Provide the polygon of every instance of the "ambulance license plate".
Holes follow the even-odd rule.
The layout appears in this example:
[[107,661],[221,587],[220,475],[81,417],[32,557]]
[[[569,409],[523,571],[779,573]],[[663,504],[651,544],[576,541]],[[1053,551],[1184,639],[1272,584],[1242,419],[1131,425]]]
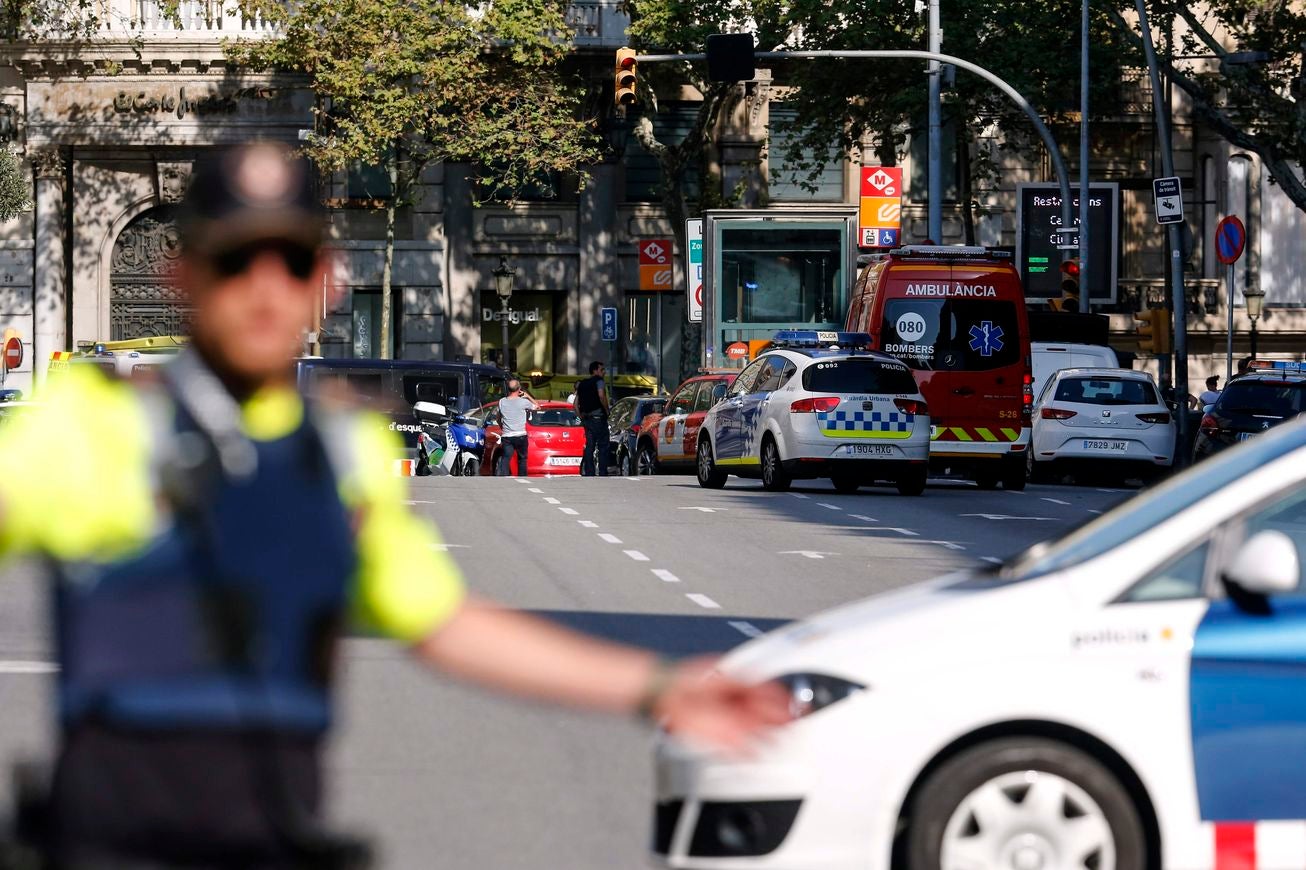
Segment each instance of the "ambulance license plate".
[[1083,442],[1083,448],[1087,450],[1092,450],[1110,452],[1127,452],[1128,446],[1127,441],[1115,440],[1085,439]]
[[893,447],[889,445],[871,444],[851,444],[843,446],[843,454],[847,456],[889,456],[893,455]]

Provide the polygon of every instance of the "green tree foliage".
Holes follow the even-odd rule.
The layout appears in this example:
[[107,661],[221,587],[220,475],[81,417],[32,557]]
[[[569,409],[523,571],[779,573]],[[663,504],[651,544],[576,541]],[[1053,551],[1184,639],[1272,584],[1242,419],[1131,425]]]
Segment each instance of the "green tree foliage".
[[16,154],[8,147],[0,147],[0,221],[9,221],[31,208],[31,183]]
[[392,184],[385,200],[386,232],[381,344],[383,357],[390,355],[391,285],[396,210],[413,201],[424,168],[436,163],[467,163],[476,167],[478,188],[496,198],[509,198],[550,171],[582,173],[598,156],[592,124],[582,118],[579,90],[561,68],[568,53],[570,31],[564,19],[565,5],[557,0],[504,0],[478,5],[429,0],[302,0],[294,4],[264,3],[257,11],[280,22],[283,36],[278,41],[242,42],[228,47],[234,61],[256,69],[279,69],[305,74],[317,98],[315,131],[304,149],[325,172],[356,164],[385,164]]
[[[883,164],[894,165],[910,134],[923,134],[927,107],[927,81],[922,60],[797,60],[776,69],[777,79],[796,88],[786,101],[797,113],[781,126],[788,139],[787,162],[812,178],[831,158],[830,143],[838,143],[834,158],[854,152],[864,140],[874,142],[874,157]],[[1078,115],[1080,64],[1078,45],[1080,0],[948,0],[942,4],[943,53],[977,62],[1014,86],[1054,126]],[[834,5],[815,0],[793,0],[787,12],[797,48],[810,50],[923,49],[927,43],[925,11],[917,12],[914,0],[854,0]],[[978,133],[995,124],[1008,147],[1036,152],[1040,146],[1026,116],[1009,98],[977,76],[959,68],[943,95],[943,112],[956,129],[956,141],[944,145],[957,150],[962,202],[969,204],[972,175],[991,171],[990,155],[974,150]],[[1091,67],[1091,115],[1110,116],[1119,113],[1123,50],[1105,11],[1095,11]],[[963,210],[970,231],[970,208]]]
[[[1306,49],[1306,6],[1287,0],[1212,0],[1202,4],[1152,3],[1147,6],[1163,74],[1190,99],[1197,119],[1236,147],[1259,155],[1274,181],[1298,208],[1306,212],[1306,187],[1301,172],[1306,163],[1306,71],[1303,67],[1303,53]],[[1122,3],[1110,11],[1114,31],[1131,49],[1134,63],[1143,66],[1142,47],[1133,3]]]

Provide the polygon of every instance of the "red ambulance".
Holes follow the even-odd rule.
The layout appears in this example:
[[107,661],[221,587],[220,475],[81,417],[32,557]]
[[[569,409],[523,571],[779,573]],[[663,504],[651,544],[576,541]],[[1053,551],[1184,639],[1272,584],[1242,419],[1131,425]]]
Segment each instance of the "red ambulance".
[[911,368],[929,407],[932,425],[931,467],[971,476],[983,488],[1024,489],[1031,431],[1032,387],[1029,330],[1022,282],[1009,253],[963,246],[911,246],[858,259],[863,267],[854,286],[845,330],[870,333],[873,348],[896,356]]

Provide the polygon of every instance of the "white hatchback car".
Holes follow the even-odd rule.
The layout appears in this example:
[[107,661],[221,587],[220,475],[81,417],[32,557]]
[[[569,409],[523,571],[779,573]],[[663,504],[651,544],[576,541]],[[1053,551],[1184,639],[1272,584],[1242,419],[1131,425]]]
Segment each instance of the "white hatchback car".
[[795,720],[745,759],[724,759],[664,735],[656,753],[655,852],[663,867],[822,870],[1233,870],[1306,869],[1306,546],[1306,420],[1285,424],[1141,494],[1116,509],[1006,562],[889,593],[795,623],[740,646],[723,660],[720,671],[743,680],[777,680],[790,689]]
[[829,477],[838,491],[847,493],[877,481],[892,481],[904,495],[920,495],[926,487],[931,427],[926,404],[908,367],[890,355],[858,349],[870,345],[869,334],[797,331],[778,332],[771,348],[745,368],[722,398],[709,411],[698,434],[696,464],[699,485],[709,488],[723,487],[729,474],[760,478],[768,491],[784,491],[794,479]]
[[1119,478],[1134,476],[1150,478],[1172,465],[1176,441],[1174,420],[1149,373],[1120,368],[1073,368],[1053,372],[1042,390],[1033,413],[1032,445],[1029,455],[1031,480],[1046,479],[1055,466],[1094,475]]

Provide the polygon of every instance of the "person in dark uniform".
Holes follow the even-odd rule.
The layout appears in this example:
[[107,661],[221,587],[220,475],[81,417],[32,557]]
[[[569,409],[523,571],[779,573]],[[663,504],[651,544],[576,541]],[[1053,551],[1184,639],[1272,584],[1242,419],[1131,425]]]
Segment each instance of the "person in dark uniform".
[[597,468],[597,476],[608,476],[610,437],[608,426],[609,405],[604,380],[605,368],[602,362],[594,361],[589,366],[590,376],[578,383],[576,393],[576,406],[585,431],[585,450],[581,465],[581,475],[594,477]]
[[[321,250],[325,222],[307,162],[271,143],[234,149],[198,164],[183,203],[178,281],[194,308],[192,346],[164,369],[161,386],[109,380],[94,366],[75,367],[46,386],[42,406],[0,428],[0,552],[42,554],[53,566],[59,728],[56,767],[48,796],[24,802],[27,842],[54,867],[365,867],[367,849],[324,832],[320,821],[321,751],[332,720],[332,664],[342,631],[351,622],[397,639],[423,661],[456,676],[518,695],[659,720],[666,729],[726,747],[742,747],[764,729],[788,720],[788,695],[776,684],[749,685],[714,675],[707,659],[668,664],[651,652],[602,641],[473,598],[430,525],[411,512],[404,480],[385,471],[402,444],[381,420],[295,391],[292,360],[322,298],[328,263]],[[96,421],[96,437],[85,438],[86,420]]]

